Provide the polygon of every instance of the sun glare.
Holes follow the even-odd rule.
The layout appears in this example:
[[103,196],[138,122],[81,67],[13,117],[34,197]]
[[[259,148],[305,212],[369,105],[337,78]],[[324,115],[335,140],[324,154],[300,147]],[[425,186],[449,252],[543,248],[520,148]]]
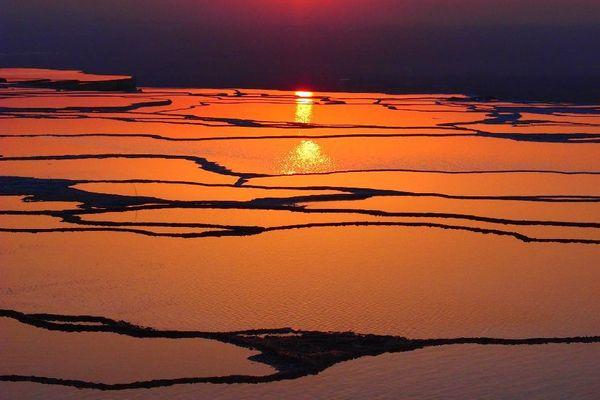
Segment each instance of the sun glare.
[[330,157],[324,153],[320,145],[311,140],[302,140],[299,144],[288,153],[282,164],[281,171],[284,174],[288,175],[302,173],[312,173],[329,171],[333,169],[334,165]]
[[314,93],[309,91],[296,91],[295,94],[297,97],[304,98],[309,98],[313,97]]

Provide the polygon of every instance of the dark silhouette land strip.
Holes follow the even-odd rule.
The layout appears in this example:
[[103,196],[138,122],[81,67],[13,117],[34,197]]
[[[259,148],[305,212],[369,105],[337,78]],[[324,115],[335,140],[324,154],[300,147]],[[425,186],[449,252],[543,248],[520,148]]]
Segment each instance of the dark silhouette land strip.
[[56,112],[61,113],[77,112],[90,113],[113,113],[134,111],[135,110],[146,107],[154,107],[167,106],[172,104],[172,101],[167,99],[158,99],[154,100],[150,100],[139,102],[135,102],[129,105],[121,106],[98,106],[94,107],[88,106],[71,106],[60,108],[50,108],[38,107],[40,108],[28,107],[17,108],[11,107],[0,107],[0,114],[5,113],[23,112],[24,113],[52,113]]
[[232,176],[245,179],[249,179],[255,177],[266,176],[262,174],[242,173],[236,173],[217,163],[198,156],[159,154],[137,154],[116,153],[112,154],[89,154],[67,155],[47,155],[4,157],[0,157],[0,162],[5,161],[46,161],[53,160],[57,161],[64,160],[74,160],[95,159],[99,160],[108,159],[153,159],[176,160],[181,160],[190,161],[198,165],[202,169],[206,171],[228,176]]
[[[308,139],[420,137],[455,137],[501,139],[526,142],[585,144],[600,143],[600,133],[514,133],[488,132],[480,129],[481,125],[539,126],[560,127],[600,127],[598,123],[571,121],[560,121],[540,119],[523,119],[523,114],[558,117],[589,116],[600,116],[600,107],[593,105],[563,104],[551,104],[528,102],[512,105],[498,99],[475,97],[441,97],[385,98],[365,97],[363,102],[354,105],[385,107],[387,110],[426,113],[472,113],[481,117],[468,122],[443,122],[431,125],[400,126],[372,124],[328,124],[309,122],[264,120],[181,113],[200,107],[206,108],[210,114],[211,105],[260,104],[297,105],[298,96],[293,95],[258,93],[249,94],[238,90],[231,93],[154,92],[122,97],[144,99],[127,106],[22,107],[0,107],[0,115],[11,118],[61,119],[78,119],[93,118],[135,123],[159,123],[181,125],[196,125],[212,127],[253,128],[270,128],[299,130],[316,129],[340,129],[347,130],[368,129],[405,131],[409,130],[448,129],[448,133],[371,133],[268,135],[260,136],[225,136],[181,138],[155,134],[128,134],[96,133],[73,135],[47,134],[46,137],[96,137],[145,138],[169,141],[265,140],[304,138]],[[200,97],[205,98],[197,104],[171,109],[166,108],[153,111],[143,111],[149,107],[167,107],[173,103],[171,99],[176,97]],[[310,101],[310,106],[337,106],[347,104],[348,98],[315,95]],[[456,110],[440,109],[423,109],[422,103],[406,103],[411,99],[432,102],[432,106],[457,108]],[[13,97],[23,97],[17,93]],[[114,116],[110,113],[123,115]],[[102,98],[102,93],[96,97]]]
[[[600,229],[600,222],[590,222],[537,220],[498,218],[468,214],[433,212],[393,212],[355,208],[306,208],[307,203],[346,201],[357,201],[379,196],[426,196],[451,197],[443,194],[411,193],[355,188],[317,187],[295,188],[299,190],[332,190],[340,193],[326,194],[312,194],[288,197],[266,197],[245,201],[174,201],[153,197],[120,195],[90,192],[72,187],[78,184],[95,182],[132,183],[165,182],[149,180],[127,180],[123,181],[46,179],[19,177],[0,177],[0,195],[11,196],[26,196],[24,201],[59,201],[79,204],[78,208],[58,210],[0,210],[0,215],[42,215],[58,218],[61,222],[77,226],[46,228],[0,228],[1,232],[23,233],[80,232],[118,232],[160,237],[194,238],[256,235],[274,231],[330,227],[369,226],[408,227],[424,227],[512,237],[527,243],[536,242],[599,244],[600,240],[575,238],[536,238],[516,231],[428,221],[409,222],[405,221],[361,221],[321,222],[276,226],[249,226],[227,225],[197,222],[170,222],[90,220],[84,216],[150,210],[166,210],[189,209],[283,211],[307,214],[330,214],[365,215],[384,218],[419,218],[449,220],[460,220],[514,226],[545,226],[590,229]],[[467,199],[569,202],[600,202],[600,198],[557,196],[548,198],[542,197],[506,197],[474,196]],[[199,232],[155,232],[151,228],[204,229]],[[235,185],[198,183],[196,185],[239,188]],[[266,186],[255,186],[269,191],[275,188]]]
[[[557,143],[585,144],[590,143],[600,143],[600,134],[576,133],[495,133],[478,131],[471,133],[360,133],[338,134],[315,134],[311,135],[301,134],[282,135],[228,136],[188,137],[174,137],[157,134],[97,133],[73,134],[0,134],[0,138],[33,138],[37,137],[62,138],[111,137],[122,139],[132,139],[141,138],[174,142],[200,142],[223,141],[246,141],[269,140],[304,139],[341,139],[364,138],[475,138],[504,139],[522,142]],[[407,131],[415,128],[406,128]]]
[[456,338],[409,339],[404,337],[363,334],[348,332],[323,332],[298,330],[290,328],[272,329],[261,329],[227,332],[182,331],[178,330],[158,330],[108,318],[88,315],[76,316],[49,314],[28,314],[13,310],[0,310],[0,317],[9,318],[34,327],[54,331],[75,333],[86,332],[100,332],[124,335],[140,339],[155,338],[177,339],[192,338],[213,340],[260,352],[249,359],[272,366],[277,372],[266,376],[236,375],[205,377],[189,377],[169,379],[158,379],[125,383],[110,383],[94,382],[64,378],[20,375],[0,375],[0,381],[9,382],[27,382],[106,391],[117,391],[133,389],[147,389],[177,385],[206,383],[217,384],[256,384],[295,379],[318,374],[336,364],[367,356],[375,356],[387,353],[407,352],[430,347],[468,344],[506,346],[558,344],[583,344],[600,343],[600,336],[517,338],[464,337]]
[[136,79],[130,76],[124,76],[124,77],[107,80],[106,79],[96,80],[58,79],[29,79],[15,80],[8,81],[0,76],[0,89],[12,87],[21,88],[37,88],[72,91],[88,91],[111,92],[137,92]]
[[202,157],[190,155],[162,154],[148,153],[144,154],[128,153],[110,153],[108,154],[86,154],[52,155],[12,156],[0,156],[0,162],[7,161],[50,161],[73,160],[96,159],[100,160],[107,159],[151,159],[180,160],[189,161],[194,163],[206,171],[228,176],[235,176],[245,181],[256,178],[331,175],[350,173],[371,172],[396,172],[419,173],[432,173],[453,175],[502,174],[512,174],[535,173],[569,175],[600,175],[600,171],[573,171],[524,169],[504,170],[453,170],[401,169],[395,168],[342,170],[308,173],[284,174],[276,174],[245,172],[235,172],[215,162]]
[[[510,104],[499,99],[463,96],[444,97],[422,96],[391,98],[369,96],[352,98],[317,95],[307,101],[312,106],[369,105],[383,107],[393,112],[446,113],[450,121],[430,125],[402,126],[371,124],[327,124],[281,120],[277,121],[246,118],[235,118],[210,115],[214,105],[257,104],[298,105],[298,96],[291,94],[250,93],[239,90],[212,93],[163,90],[146,93],[113,95],[133,100],[131,104],[123,106],[17,107],[0,107],[0,116],[5,118],[72,119],[97,118],[136,123],[149,122],[198,125],[223,128],[262,128],[293,129],[301,132],[307,129],[378,129],[379,133],[294,134],[246,136],[174,137],[159,134],[133,133],[121,135],[117,133],[44,134],[0,135],[1,138],[22,137],[40,137],[71,138],[81,137],[142,138],[181,142],[223,140],[325,139],[395,137],[419,137],[442,138],[453,137],[503,139],[519,141],[570,144],[592,144],[600,141],[600,133],[527,133],[485,132],[480,126],[580,126],[593,127],[599,124],[574,121],[553,121],[544,117],[600,116],[600,107],[593,105],[528,103]],[[115,154],[47,155],[0,157],[0,161],[33,161],[103,159],[113,158],[183,160],[193,163],[205,171],[237,178],[235,184],[204,184],[200,182],[178,182],[183,184],[218,187],[303,190],[334,190],[336,194],[312,194],[289,197],[261,197],[248,201],[171,201],[155,197],[117,195],[89,192],[71,187],[79,183],[91,183],[95,181],[41,180],[13,177],[0,178],[7,186],[0,189],[1,194],[26,196],[24,201],[65,201],[78,203],[77,209],[52,211],[0,211],[4,215],[44,215],[59,218],[63,222],[80,226],[17,229],[12,231],[35,233],[52,232],[114,231],[146,235],[190,238],[212,236],[245,236],[280,230],[315,228],[331,226],[424,226],[514,237],[525,242],[548,241],[552,242],[598,244],[596,239],[536,238],[510,230],[485,228],[433,222],[373,221],[353,221],[299,224],[268,227],[179,222],[127,222],[86,220],[85,215],[102,213],[185,208],[232,210],[282,210],[300,213],[365,215],[384,218],[403,218],[454,219],[512,226],[544,226],[589,229],[600,229],[600,223],[593,221],[582,222],[500,218],[469,214],[434,212],[394,212],[356,208],[323,208],[306,206],[322,202],[357,201],[375,197],[428,197],[457,200],[513,201],[559,203],[600,203],[600,196],[574,195],[514,195],[506,196],[460,195],[332,186],[278,187],[255,185],[251,179],[288,176],[284,175],[234,171],[213,161],[191,155],[147,154]],[[452,175],[467,174],[521,174],[600,175],[600,171],[527,170],[523,169],[491,171],[487,170],[467,170],[366,169],[299,174],[309,176],[380,172],[435,173]],[[206,229],[201,232],[170,233],[152,231],[152,227]],[[176,97],[199,97],[198,104],[170,107]],[[452,122],[451,113],[474,114],[471,121]],[[445,129],[444,133],[410,132],[410,130]],[[163,181],[123,180],[130,183],[175,183]],[[7,93],[6,98],[31,96],[31,93]],[[185,113],[202,106],[201,115]],[[534,119],[524,119],[524,115],[540,115]],[[88,95],[102,98],[106,94]],[[158,110],[144,110],[151,106]],[[385,130],[398,130],[388,134]],[[119,182],[106,180],[97,182]]]
[[[105,222],[94,222],[90,224],[107,227],[42,228],[0,228],[0,232],[15,233],[28,233],[32,234],[47,233],[103,232],[130,233],[154,237],[186,238],[190,239],[212,237],[236,237],[257,235],[269,232],[316,228],[347,227],[399,227],[432,228],[447,230],[462,231],[481,234],[511,237],[526,243],[552,243],[600,245],[600,239],[566,238],[536,238],[517,232],[457,225],[425,222],[391,222],[363,221],[347,222],[313,223],[269,227],[247,226],[235,229],[211,230],[199,232],[175,233],[156,232],[150,230],[127,228],[121,228],[121,226],[155,226],[179,228],[183,226],[172,223],[161,224],[157,223],[124,223],[107,221]],[[198,224],[197,228],[208,228],[203,224]]]

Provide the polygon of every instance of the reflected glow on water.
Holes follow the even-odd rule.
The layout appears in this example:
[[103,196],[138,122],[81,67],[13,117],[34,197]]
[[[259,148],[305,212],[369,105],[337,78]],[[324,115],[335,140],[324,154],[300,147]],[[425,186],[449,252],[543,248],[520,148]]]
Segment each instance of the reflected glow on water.
[[[281,168],[281,173],[286,175],[301,173],[321,172],[331,170],[333,166],[333,162],[323,151],[321,146],[316,142],[312,140],[302,140],[297,146],[290,150],[284,158]],[[296,97],[295,122],[306,124],[312,122],[313,112],[313,102],[311,98],[314,94],[310,92],[299,91],[295,93]]]
[[311,140],[302,140],[299,145],[290,151],[286,157],[283,163],[281,172],[286,175],[301,173],[324,172],[332,169],[334,165],[332,161],[323,151],[320,145]]
[[311,122],[312,118],[313,108],[313,104],[312,100],[306,99],[297,99],[296,101],[295,122],[307,124]]

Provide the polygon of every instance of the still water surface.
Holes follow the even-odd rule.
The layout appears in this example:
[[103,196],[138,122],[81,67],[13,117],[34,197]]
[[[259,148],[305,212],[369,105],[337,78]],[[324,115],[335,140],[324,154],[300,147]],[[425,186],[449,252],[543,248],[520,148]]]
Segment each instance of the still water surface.
[[[401,95],[145,88],[139,93],[56,92],[50,89],[0,88],[0,238],[0,308],[29,313],[102,316],[158,329],[220,331],[289,327],[319,331],[345,331],[416,338],[492,337],[505,338],[593,336],[600,333],[600,143],[600,107],[591,105],[512,103],[451,95]],[[0,398],[281,398],[418,398],[593,398],[598,391],[598,343],[529,346],[447,346],[360,359],[335,366],[317,376],[260,385],[198,385],[107,394],[31,383],[0,383]],[[272,367],[246,359],[257,352],[205,339],[140,339],[108,333],[53,332],[2,317],[0,332],[0,375],[31,375],[114,383],[151,379],[241,374],[257,376],[273,373]]]

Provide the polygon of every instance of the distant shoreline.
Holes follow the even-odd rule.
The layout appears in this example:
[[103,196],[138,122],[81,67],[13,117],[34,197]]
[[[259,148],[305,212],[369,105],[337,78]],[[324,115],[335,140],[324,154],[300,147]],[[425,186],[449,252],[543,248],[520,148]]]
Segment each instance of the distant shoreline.
[[[474,97],[499,99],[511,101],[556,102],[564,102],[588,104],[600,102],[600,75],[593,77],[488,77],[480,77],[464,78],[451,76],[413,79],[409,78],[378,78],[342,79],[338,80],[324,79],[306,82],[284,82],[276,78],[267,77],[260,81],[235,77],[219,79],[199,78],[178,75],[174,76],[166,75],[160,78],[146,74],[137,74],[133,71],[119,71],[129,79],[120,80],[111,85],[106,81],[99,85],[80,88],[73,85],[55,85],[49,87],[66,90],[106,90],[129,91],[145,87],[161,88],[226,89],[238,88],[256,90],[274,90],[291,91],[306,89],[322,92],[342,92],[365,93],[398,94],[463,94]],[[113,75],[114,71],[80,68],[76,66],[69,68],[56,68],[46,65],[20,65],[16,66],[4,66],[0,71],[7,68],[17,68],[52,69],[58,71],[75,71],[84,70],[85,74],[102,75]]]

